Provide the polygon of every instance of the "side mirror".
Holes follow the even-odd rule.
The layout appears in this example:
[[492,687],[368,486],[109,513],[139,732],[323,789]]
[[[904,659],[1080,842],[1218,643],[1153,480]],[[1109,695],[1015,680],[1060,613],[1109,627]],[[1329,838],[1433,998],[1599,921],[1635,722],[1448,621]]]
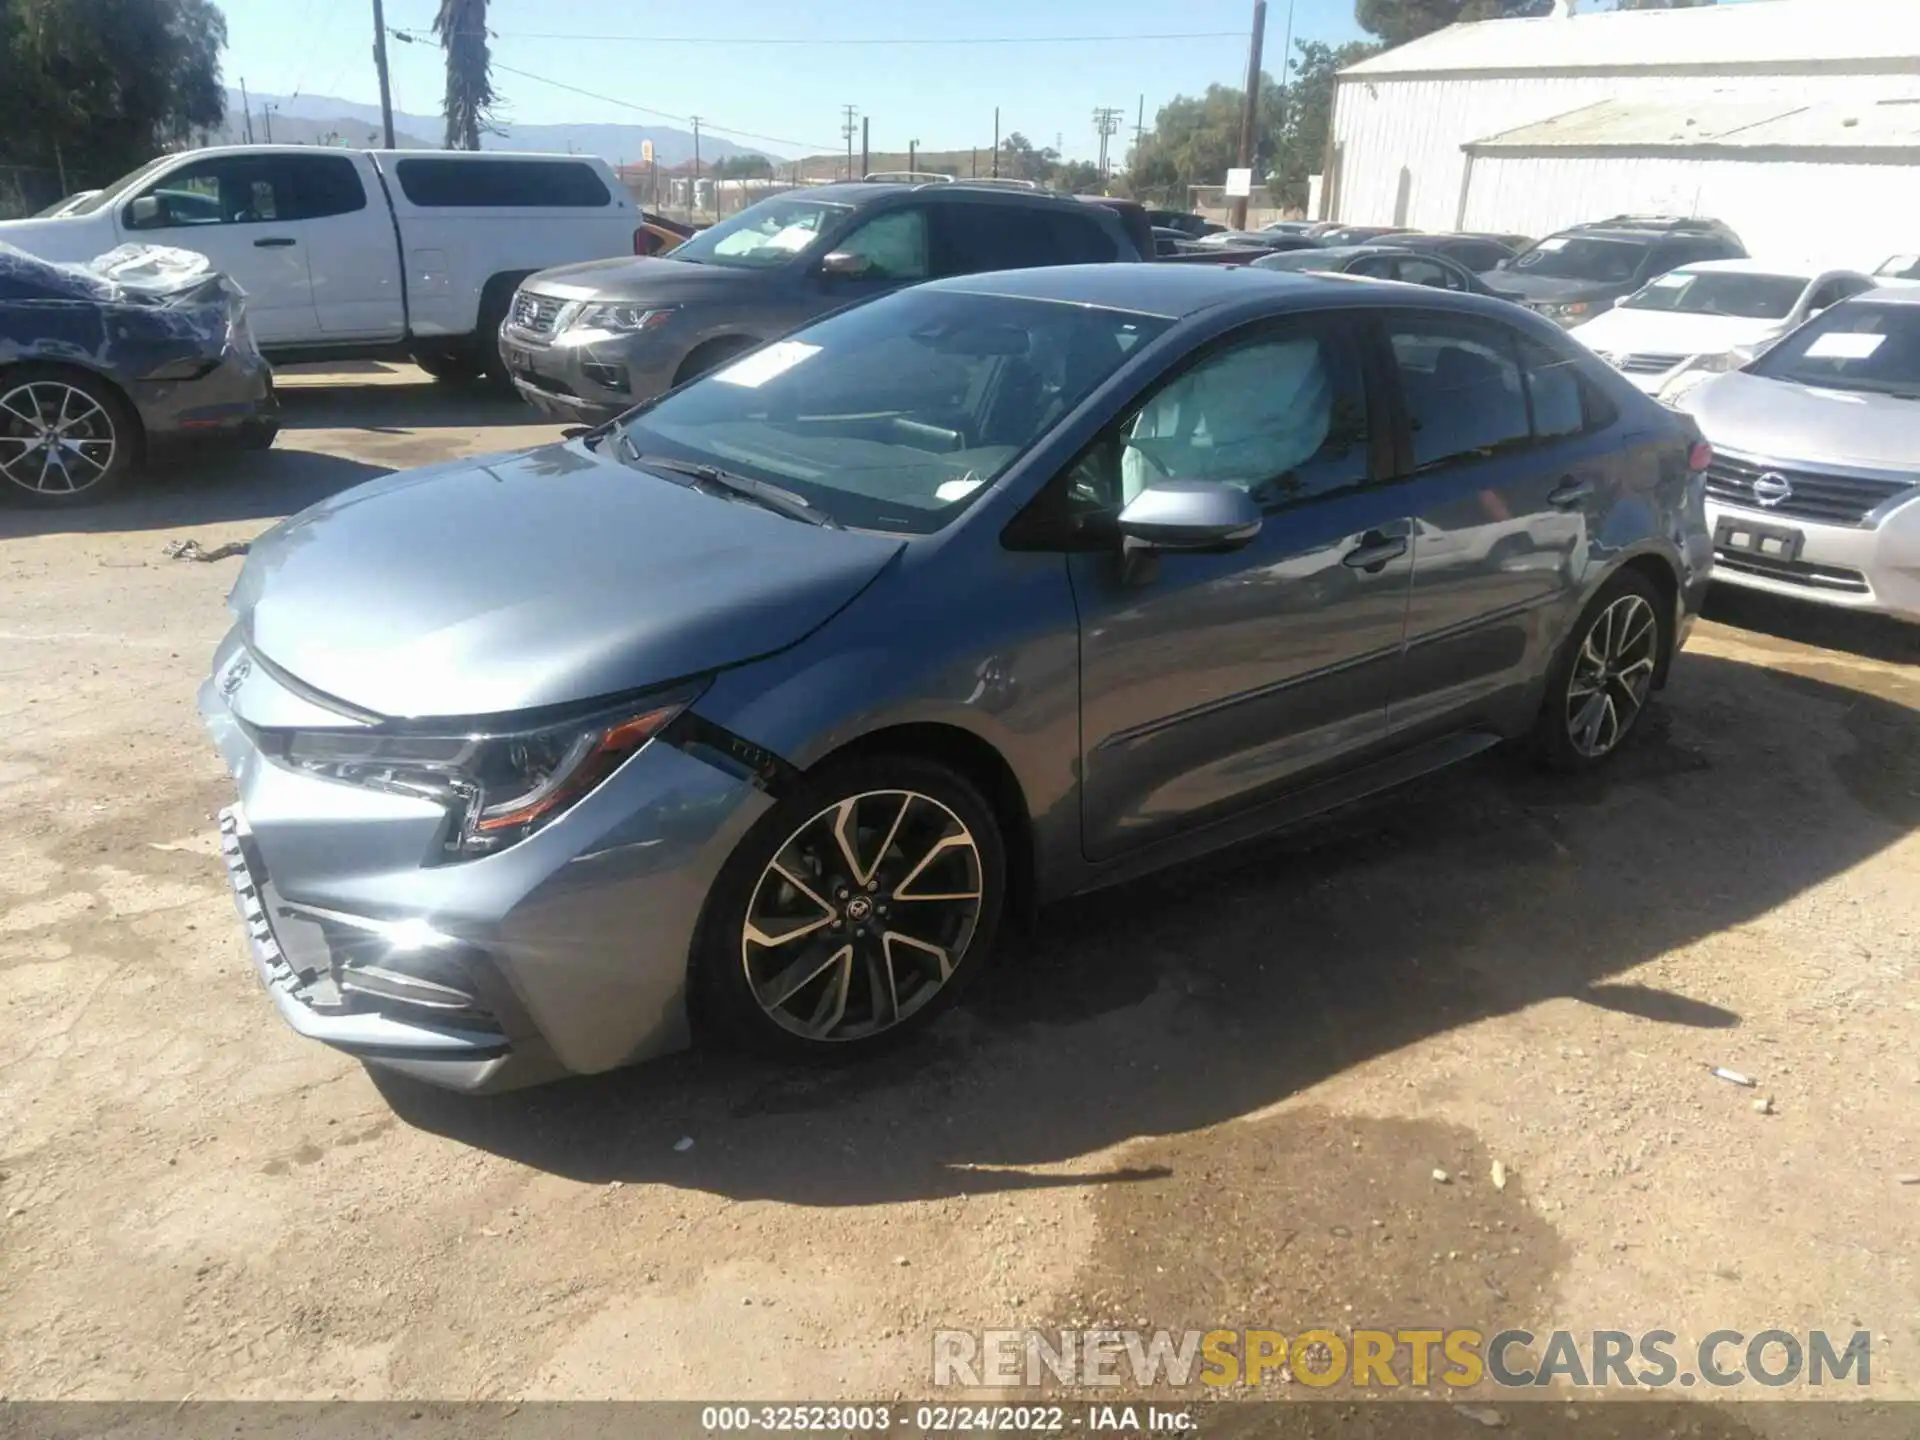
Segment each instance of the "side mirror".
[[152,228],[164,223],[159,197],[151,195],[144,195],[134,199],[129,206],[129,223],[131,228]]
[[1116,517],[1120,534],[1133,545],[1159,550],[1220,553],[1238,549],[1251,541],[1262,527],[1262,511],[1246,490],[1216,482],[1168,479],[1148,485]]
[[865,276],[873,265],[867,256],[841,251],[834,251],[825,256],[820,263],[820,271],[823,276],[849,278],[859,278]]

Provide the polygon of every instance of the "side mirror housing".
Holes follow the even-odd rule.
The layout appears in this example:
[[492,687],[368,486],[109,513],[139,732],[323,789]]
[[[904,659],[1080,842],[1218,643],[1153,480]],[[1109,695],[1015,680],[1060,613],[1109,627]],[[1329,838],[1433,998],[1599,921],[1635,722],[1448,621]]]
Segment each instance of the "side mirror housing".
[[132,228],[151,228],[163,223],[160,201],[157,196],[144,195],[136,198],[131,202],[128,212],[129,223]]
[[1260,530],[1263,516],[1258,505],[1245,490],[1217,482],[1168,479],[1147,486],[1117,515],[1117,527],[1130,546],[1158,550],[1223,553],[1245,546]]
[[843,251],[834,251],[825,256],[820,263],[820,272],[824,277],[861,278],[871,270],[871,260],[866,256]]

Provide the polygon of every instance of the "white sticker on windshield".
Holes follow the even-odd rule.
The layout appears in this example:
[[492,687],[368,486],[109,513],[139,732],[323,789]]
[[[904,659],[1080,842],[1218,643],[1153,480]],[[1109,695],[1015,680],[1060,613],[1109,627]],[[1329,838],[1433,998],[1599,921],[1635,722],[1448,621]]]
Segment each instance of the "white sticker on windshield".
[[719,382],[746,388],[756,388],[784,373],[819,352],[821,347],[797,341],[783,341],[767,347],[714,373],[711,378]]
[[804,249],[818,237],[817,229],[805,224],[796,224],[788,226],[764,240],[764,248],[796,252]]
[[1660,289],[1680,288],[1688,284],[1693,279],[1691,275],[1676,273],[1670,273],[1659,277],[1651,282],[1651,288]]
[[1555,252],[1566,248],[1570,241],[1565,238],[1555,237],[1542,240],[1535,246],[1536,251]]
[[950,503],[962,500],[981,487],[984,481],[971,473],[958,479],[947,481],[938,486],[934,493],[934,498],[942,502]]
[[1814,359],[1857,360],[1872,357],[1886,340],[1886,335],[1836,331],[1823,334],[1810,342],[1805,352],[1805,358]]

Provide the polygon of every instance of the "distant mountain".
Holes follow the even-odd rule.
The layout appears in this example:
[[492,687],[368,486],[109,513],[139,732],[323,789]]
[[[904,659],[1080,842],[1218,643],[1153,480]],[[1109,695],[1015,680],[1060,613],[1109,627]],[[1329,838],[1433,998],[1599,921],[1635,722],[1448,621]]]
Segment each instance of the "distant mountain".
[[[670,167],[693,159],[692,133],[671,127],[610,124],[506,124],[505,134],[484,136],[483,147],[488,150],[573,152],[598,155],[613,163],[639,164],[644,141],[652,140],[659,165]],[[265,107],[271,106],[272,139],[279,143],[335,143],[359,148],[381,145],[379,106],[326,96],[252,94],[254,141],[267,140]],[[394,112],[395,142],[401,148],[437,148],[445,127],[441,116]],[[763,154],[705,133],[700,138],[700,159],[709,162],[744,154]],[[231,144],[246,137],[240,91],[227,91],[229,116],[220,138]]]

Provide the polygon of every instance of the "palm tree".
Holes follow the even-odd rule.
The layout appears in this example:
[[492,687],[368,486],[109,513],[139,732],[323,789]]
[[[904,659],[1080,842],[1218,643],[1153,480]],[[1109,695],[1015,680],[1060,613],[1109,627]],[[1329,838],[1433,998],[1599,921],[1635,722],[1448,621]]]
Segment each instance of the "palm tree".
[[432,28],[447,57],[447,81],[443,106],[446,126],[444,146],[448,149],[479,150],[481,133],[497,133],[491,122],[491,108],[496,98],[491,82],[487,24],[487,0],[441,0]]

